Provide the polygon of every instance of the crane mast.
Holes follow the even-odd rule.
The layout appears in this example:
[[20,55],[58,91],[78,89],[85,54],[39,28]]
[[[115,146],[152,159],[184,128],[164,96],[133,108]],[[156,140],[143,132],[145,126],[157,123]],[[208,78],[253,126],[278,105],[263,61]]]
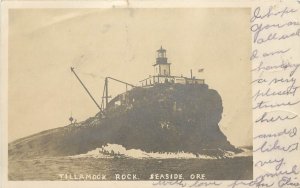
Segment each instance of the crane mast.
[[[107,107],[109,102],[108,99],[112,97],[110,95],[109,97],[108,90],[108,81],[109,79],[114,81],[117,82],[124,84],[126,87],[126,93],[127,91],[128,86],[129,86],[133,87],[131,88],[138,87],[134,85],[123,81],[115,78],[110,77],[106,77],[105,80],[103,94],[102,98],[102,102],[101,106],[102,108],[105,104],[105,109]],[[103,99],[105,99],[105,103],[104,103]]]

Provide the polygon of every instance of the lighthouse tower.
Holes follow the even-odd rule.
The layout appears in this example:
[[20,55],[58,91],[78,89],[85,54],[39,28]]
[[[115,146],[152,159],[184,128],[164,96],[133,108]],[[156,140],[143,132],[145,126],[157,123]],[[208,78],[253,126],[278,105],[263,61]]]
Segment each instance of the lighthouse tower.
[[157,76],[170,76],[170,64],[172,63],[168,63],[166,55],[166,50],[162,48],[162,46],[157,50],[157,54],[156,63],[152,66],[154,66],[154,75]]

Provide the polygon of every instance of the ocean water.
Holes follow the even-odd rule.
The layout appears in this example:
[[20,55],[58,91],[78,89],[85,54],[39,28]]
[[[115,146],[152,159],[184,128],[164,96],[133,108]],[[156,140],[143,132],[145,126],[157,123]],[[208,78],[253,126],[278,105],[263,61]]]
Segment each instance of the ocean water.
[[[8,179],[12,181],[29,180],[35,180],[72,181],[95,181],[116,180],[116,174],[120,175],[124,174],[126,177],[126,181],[134,176],[137,178],[132,181],[146,180],[150,180],[151,174],[159,174],[159,178],[167,178],[167,173],[170,179],[170,174],[182,174],[182,177],[186,180],[190,180],[198,174],[208,180],[250,180],[253,176],[253,159],[251,155],[247,157],[240,157],[221,159],[144,159],[122,158],[79,158],[63,157],[47,158],[18,160],[9,160],[8,171]],[[104,174],[105,178],[106,179],[98,178]],[[95,179],[89,178],[95,176],[99,177]]]

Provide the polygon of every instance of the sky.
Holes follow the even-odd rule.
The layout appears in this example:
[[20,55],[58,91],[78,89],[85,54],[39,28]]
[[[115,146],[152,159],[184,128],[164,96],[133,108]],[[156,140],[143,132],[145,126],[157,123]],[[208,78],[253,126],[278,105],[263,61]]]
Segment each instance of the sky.
[[[95,98],[100,104],[105,76],[110,76],[134,84],[152,74],[157,50],[162,45],[167,51],[167,56],[171,64],[171,74],[189,76],[191,68],[196,77],[204,79],[211,89],[217,90],[222,97],[224,110],[220,124],[221,129],[232,144],[239,146],[252,145],[251,80],[251,64],[249,59],[251,50],[251,35],[249,29],[250,9],[242,8],[178,9],[118,9],[11,9],[9,13],[8,79],[8,140],[12,141],[45,130],[67,125],[71,114],[78,121],[82,121],[97,114],[98,109],[71,72],[70,67],[72,66]],[[125,85],[111,82],[109,86],[112,97],[125,90]],[[197,74],[197,70],[204,68],[203,72]]]

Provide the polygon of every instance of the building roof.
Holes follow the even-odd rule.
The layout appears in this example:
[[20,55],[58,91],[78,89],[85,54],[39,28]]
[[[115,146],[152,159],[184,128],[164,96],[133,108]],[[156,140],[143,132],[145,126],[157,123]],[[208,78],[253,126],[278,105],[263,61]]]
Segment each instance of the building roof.
[[157,52],[165,52],[167,51],[163,48],[162,47],[161,45],[160,49],[157,50]]

